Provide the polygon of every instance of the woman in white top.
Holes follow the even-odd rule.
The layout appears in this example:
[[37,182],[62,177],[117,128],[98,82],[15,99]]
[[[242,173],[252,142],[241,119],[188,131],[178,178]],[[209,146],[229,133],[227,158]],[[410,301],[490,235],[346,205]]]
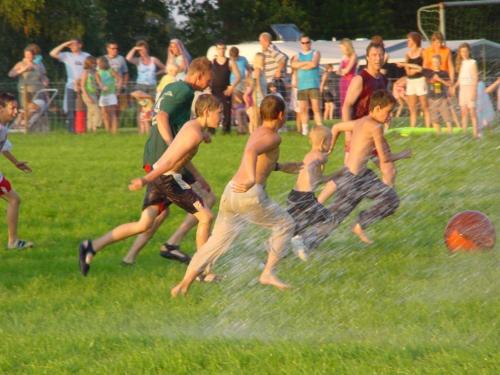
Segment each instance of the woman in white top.
[[174,64],[178,66],[178,73],[176,77],[177,80],[184,80],[190,63],[191,63],[191,57],[181,40],[177,39],[171,39],[167,51],[167,61],[166,65],[170,64]]
[[454,86],[454,90],[457,86],[459,90],[459,104],[461,109],[462,127],[465,134],[467,130],[468,115],[470,116],[473,128],[473,135],[475,139],[479,137],[477,122],[476,105],[477,93],[478,75],[477,64],[475,60],[471,58],[471,49],[469,43],[463,43],[459,46],[456,61],[456,71],[459,72],[457,81]]
[[[138,41],[135,46],[130,50],[126,56],[127,61],[137,66],[138,73],[136,81],[136,89],[145,92],[154,97],[155,95],[157,80],[156,75],[165,71],[165,65],[157,58],[149,55],[149,44],[145,41]],[[139,55],[139,57],[135,57],[136,51]]]

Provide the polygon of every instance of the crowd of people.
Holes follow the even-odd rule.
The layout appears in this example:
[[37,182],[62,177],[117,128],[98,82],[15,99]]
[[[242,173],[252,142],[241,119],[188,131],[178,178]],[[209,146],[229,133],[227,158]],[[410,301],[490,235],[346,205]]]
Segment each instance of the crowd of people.
[[[224,41],[215,42],[215,55],[211,61],[213,65],[213,80],[206,91],[212,93],[223,103],[224,111],[221,121],[222,132],[227,133],[236,125],[239,135],[254,131],[260,122],[258,107],[267,93],[279,94],[287,101],[288,115],[295,113],[297,131],[306,136],[309,130],[309,115],[312,114],[315,126],[334,118],[336,111],[342,120],[350,117],[349,109],[353,104],[345,99],[358,89],[350,84],[355,76],[360,76],[363,71],[351,41],[345,38],[340,41],[342,57],[338,66],[329,63],[321,68],[321,53],[314,49],[310,38],[304,34],[299,40],[300,52],[293,56],[287,56],[272,41],[271,34],[263,32],[259,37],[260,50],[250,62],[233,46],[228,53]],[[167,48],[165,64],[159,58],[150,55],[148,42],[141,40],[124,57],[119,54],[119,45],[113,41],[106,42],[106,54],[96,58],[83,51],[81,39],[74,39],[61,44],[50,51],[50,56],[65,64],[67,78],[65,86],[63,106],[69,132],[75,132],[75,111],[86,111],[86,130],[93,132],[103,125],[106,131],[116,134],[120,121],[120,111],[127,106],[130,97],[138,100],[137,125],[139,133],[150,133],[154,102],[165,86],[172,82],[184,80],[192,58],[180,39],[172,39]],[[499,80],[487,87],[480,81],[476,61],[472,58],[470,46],[465,43],[459,47],[455,61],[440,32],[434,32],[429,48],[422,48],[422,36],[415,31],[407,34],[408,48],[404,62],[392,64],[388,53],[384,51],[379,73],[386,78],[389,70],[402,77],[386,84],[399,103],[396,116],[400,116],[404,107],[408,107],[410,127],[416,127],[419,113],[422,113],[425,127],[434,127],[439,133],[443,122],[449,134],[452,130],[452,122],[466,130],[469,119],[472,124],[474,137],[480,136],[480,127],[491,120],[493,111],[485,94],[498,90]],[[9,77],[18,77],[18,91],[21,108],[28,112],[30,103],[36,109],[45,108],[39,101],[32,102],[36,92],[49,85],[40,49],[36,44],[29,44],[24,51],[24,58],[11,69]],[[130,87],[130,77],[127,62],[137,68],[135,83]],[[383,38],[374,35],[370,42],[384,46]],[[486,107],[478,113],[476,103],[482,99]],[[460,107],[461,123],[455,110]]]

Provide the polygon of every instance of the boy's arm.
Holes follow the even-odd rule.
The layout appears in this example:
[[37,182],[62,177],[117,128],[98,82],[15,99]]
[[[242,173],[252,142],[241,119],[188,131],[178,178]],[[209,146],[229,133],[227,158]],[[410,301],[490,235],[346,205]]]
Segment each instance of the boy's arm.
[[19,169],[27,173],[31,172],[32,171],[30,167],[26,164],[28,163],[24,161],[18,161],[15,157],[10,151],[6,150],[5,151],[1,151],[4,156],[10,161]]
[[347,122],[342,122],[337,124],[332,127],[332,145],[329,151],[328,150],[329,155],[333,150],[340,134],[342,132],[353,131],[353,129],[355,121],[345,121]]
[[372,134],[379,160],[380,165],[380,169],[382,173],[382,179],[385,184],[392,187],[395,181],[396,173],[395,167],[393,162],[391,159],[391,155],[390,148],[388,144],[383,135],[383,126],[379,125],[375,125],[373,128]]
[[275,169],[275,171],[280,171],[285,173],[294,174],[298,174],[302,168],[303,166],[303,162],[288,162],[280,163],[276,162]]
[[159,111],[156,118],[158,130],[160,134],[160,135],[167,145],[170,145],[173,141],[174,138],[173,135],[169,121],[169,115],[168,113],[163,111]]
[[196,147],[200,144],[201,140],[197,137],[189,134],[185,131],[185,135],[178,138],[170,145],[155,164],[155,169],[154,169],[143,177],[132,180],[129,186],[129,190],[138,190],[147,184],[153,181],[161,175],[171,170],[175,165],[177,161],[183,158],[191,152]]

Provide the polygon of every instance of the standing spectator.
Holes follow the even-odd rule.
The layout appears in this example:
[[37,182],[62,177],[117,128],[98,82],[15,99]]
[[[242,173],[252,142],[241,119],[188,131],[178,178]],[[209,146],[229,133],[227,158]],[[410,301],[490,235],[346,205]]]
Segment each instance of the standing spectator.
[[27,110],[27,104],[31,102],[33,97],[38,90],[42,89],[48,85],[48,80],[46,76],[46,72],[43,64],[37,64],[35,61],[36,51],[33,46],[27,46],[24,50],[24,58],[19,62],[9,71],[8,76],[12,78],[18,77],[18,86],[19,100],[23,109]]
[[[455,68],[453,62],[451,50],[446,46],[443,34],[439,31],[432,33],[431,40],[431,44],[428,48],[424,49],[423,56],[423,69],[433,69],[432,64],[432,57],[439,54],[441,63],[440,70],[447,72],[449,76],[451,84],[453,85],[455,81]],[[450,96],[448,96],[447,100],[450,111],[456,126],[460,128],[460,123],[454,108],[457,104],[455,100]],[[452,95],[452,92],[448,93]]]
[[439,117],[441,116],[447,127],[448,135],[452,132],[451,118],[448,106],[447,97],[447,87],[451,86],[450,78],[448,72],[440,69],[441,65],[441,56],[438,54],[432,57],[432,70],[425,70],[425,72],[428,77],[428,96],[430,112],[432,124],[438,135],[441,131],[440,126],[440,121]]
[[[77,93],[79,89],[77,82],[80,78],[83,72],[83,67],[85,59],[90,55],[86,52],[82,52],[82,43],[80,39],[72,39],[57,46],[50,52],[50,56],[65,64],[67,79],[65,87],[64,105],[64,109],[67,114],[67,127],[69,132],[74,132],[74,121],[76,106]],[[69,48],[71,52],[61,52],[64,48]]]
[[[127,53],[126,60],[137,67],[137,76],[135,89],[142,91],[154,97],[156,92],[157,78],[156,80],[157,71],[164,71],[165,67],[159,59],[149,54],[149,44],[145,41],[142,40],[137,42],[135,46]],[[134,57],[137,52],[140,57]]]
[[96,74],[96,67],[97,65],[96,58],[92,56],[88,56],[84,63],[84,70],[80,82],[81,86],[82,98],[87,108],[87,114],[86,118],[87,124],[87,131],[96,132],[97,128],[101,126],[102,119],[99,108],[97,95],[98,89]]
[[286,66],[287,58],[286,54],[279,50],[279,48],[272,44],[272,38],[271,34],[265,32],[260,34],[259,38],[259,42],[262,49],[262,53],[264,54],[264,69],[266,81],[268,83],[274,82],[280,93],[283,97],[286,97],[286,91],[283,79],[284,71]]
[[406,92],[410,115],[410,126],[415,128],[417,121],[417,103],[420,102],[421,108],[424,114],[425,127],[430,127],[430,118],[427,100],[427,83],[422,71],[423,59],[423,51],[421,47],[421,42],[422,38],[420,34],[416,32],[411,32],[407,34],[408,47],[408,51],[405,57],[406,62],[397,65],[405,68],[407,79]]
[[307,136],[308,132],[309,102],[310,100],[316,126],[322,125],[322,122],[319,102],[320,96],[320,79],[319,64],[321,56],[319,51],[313,50],[311,44],[311,40],[306,34],[300,37],[300,42],[302,51],[292,58],[291,63],[292,69],[297,69],[297,78],[298,98],[302,119],[302,134]]
[[99,99],[99,105],[102,109],[102,113],[105,129],[112,134],[116,134],[118,127],[118,120],[116,111],[118,103],[116,93],[119,89],[121,85],[121,78],[119,74],[111,68],[106,57],[102,56],[97,59],[97,64],[98,66],[96,79],[101,91]]
[[177,80],[181,81],[184,80],[188,70],[188,68],[192,60],[191,56],[185,47],[182,41],[178,39],[172,39],[169,44],[167,51],[167,64],[175,64],[178,68]]
[[[156,89],[157,79],[156,80],[157,70],[164,71],[165,67],[158,58],[149,55],[149,46],[146,41],[140,40],[136,44],[126,55],[126,60],[137,66],[137,76],[135,90],[137,91],[141,91],[154,98],[156,94]],[[137,112],[137,125],[139,133],[142,133],[140,111]],[[140,57],[135,57],[136,53],[138,53]]]
[[264,60],[265,58],[263,53],[257,52],[253,61],[253,67],[252,78],[249,82],[244,96],[247,107],[247,113],[250,119],[249,130],[249,134],[256,130],[260,123],[260,105],[262,102],[267,91],[267,86],[264,68]]
[[[226,46],[224,42],[219,41],[216,44],[216,56],[212,62],[212,75],[211,90],[213,95],[219,99],[223,106],[223,117],[222,121],[223,129],[223,133],[230,134],[231,126],[231,98],[233,93],[234,87],[239,85],[240,79],[240,73],[235,63],[230,59],[225,56]],[[235,75],[236,79],[233,86],[230,82],[230,76],[232,72]]]
[[240,74],[240,80],[237,82],[235,73],[231,72],[230,79],[231,86],[233,86],[232,107],[234,115],[238,128],[238,134],[242,134],[246,133],[247,123],[245,104],[243,99],[243,95],[245,90],[245,80],[251,75],[251,70],[248,61],[245,57],[239,55],[239,49],[234,46],[230,48],[229,53],[230,58],[233,64],[235,64]]
[[459,102],[461,110],[462,126],[464,133],[466,133],[467,129],[468,116],[470,116],[473,128],[473,134],[474,138],[478,138],[480,135],[478,131],[477,120],[476,107],[478,76],[477,63],[471,56],[471,49],[469,43],[462,43],[458,49],[456,60],[456,71],[459,72],[457,81],[454,86],[455,90],[458,86],[459,92]]
[[320,92],[322,96],[324,104],[324,112],[323,116],[324,120],[332,120],[334,115],[335,105],[335,84],[335,75],[334,70],[332,64],[327,64],[321,80],[320,87]]
[[350,39],[345,38],[341,40],[340,44],[340,48],[342,52],[342,58],[340,62],[340,65],[337,71],[337,75],[341,76],[339,85],[340,99],[340,106],[342,107],[344,103],[347,90],[352,79],[356,73],[358,60]]
[[[383,64],[383,60],[385,51],[383,45],[371,43],[367,46],[366,53],[367,66],[357,75],[353,78],[347,92],[342,111],[342,121],[346,121],[358,119],[369,114],[369,108],[370,98],[373,93],[378,90],[385,90],[387,87],[387,79],[381,74],[380,70]],[[345,132],[345,160],[347,160],[350,148],[349,147],[351,136],[351,132]]]
[[125,58],[119,54],[119,46],[117,42],[112,40],[107,42],[106,47],[106,54],[105,56],[108,60],[110,66],[113,70],[119,74],[122,82],[120,91],[117,94],[118,98],[117,115],[119,121],[120,110],[126,109],[128,106],[127,91],[126,91],[129,80],[129,76],[128,67]]

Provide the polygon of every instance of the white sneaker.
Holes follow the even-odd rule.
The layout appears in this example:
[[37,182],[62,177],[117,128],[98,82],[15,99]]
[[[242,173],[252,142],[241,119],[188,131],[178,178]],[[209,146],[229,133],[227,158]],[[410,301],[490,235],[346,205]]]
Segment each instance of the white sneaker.
[[292,248],[295,254],[304,262],[308,260],[308,257],[307,250],[303,241],[302,236],[299,235],[295,236],[291,239]]

